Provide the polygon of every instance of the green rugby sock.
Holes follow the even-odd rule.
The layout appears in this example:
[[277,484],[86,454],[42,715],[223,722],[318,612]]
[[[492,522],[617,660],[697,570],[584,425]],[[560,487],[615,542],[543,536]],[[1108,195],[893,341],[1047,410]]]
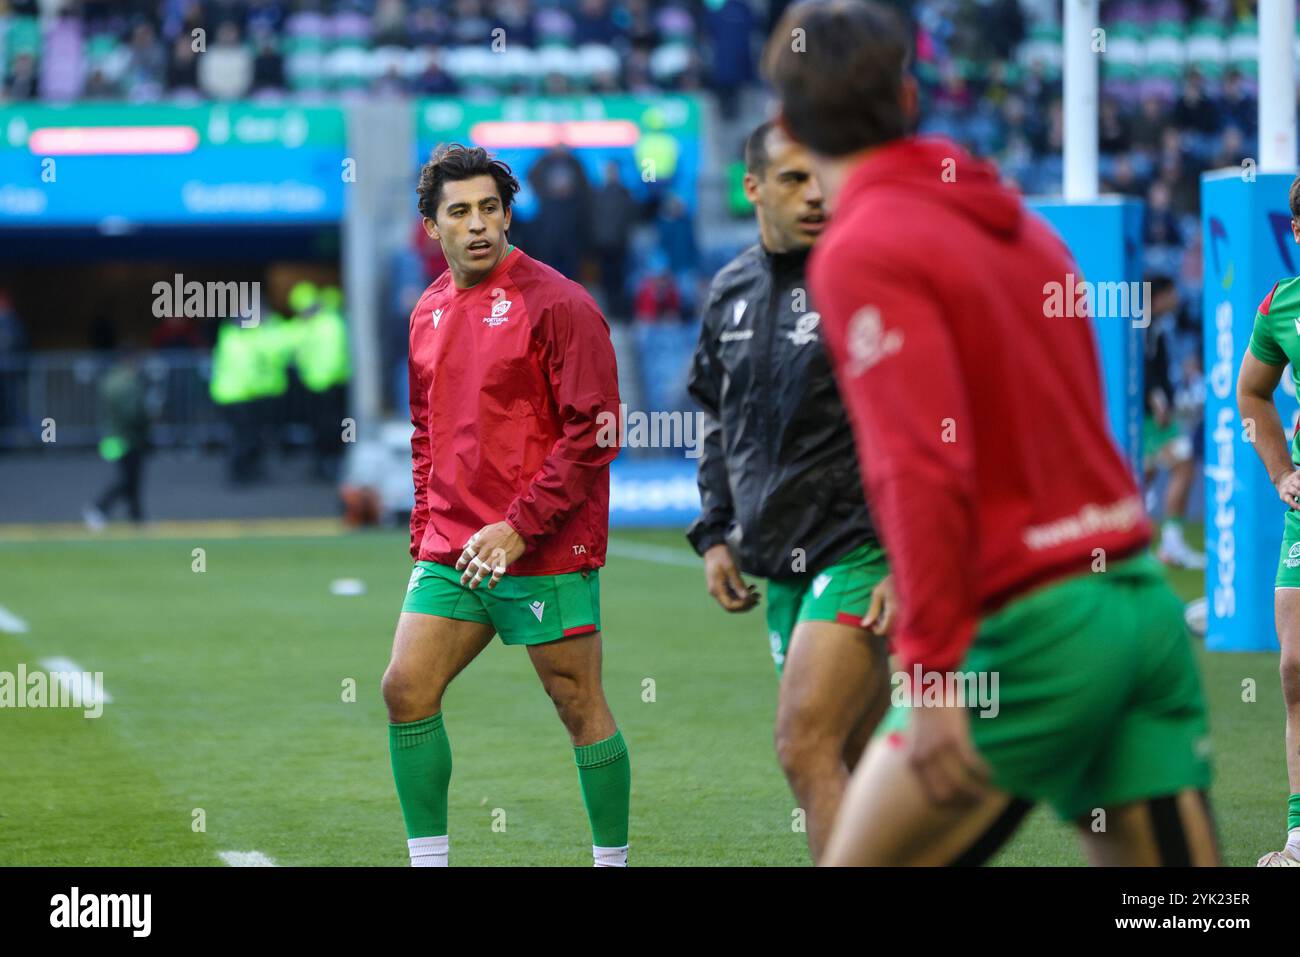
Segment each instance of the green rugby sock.
[[612,736],[592,744],[574,748],[584,802],[591,825],[594,845],[606,848],[618,848],[628,845],[630,798],[630,764],[627,748],[620,732],[616,731]]
[[448,834],[448,790],[452,767],[452,754],[440,711],[430,717],[407,723],[389,723],[390,756],[396,788],[409,838],[440,836]]
[[1289,795],[1288,808],[1288,830],[1300,828],[1300,793]]

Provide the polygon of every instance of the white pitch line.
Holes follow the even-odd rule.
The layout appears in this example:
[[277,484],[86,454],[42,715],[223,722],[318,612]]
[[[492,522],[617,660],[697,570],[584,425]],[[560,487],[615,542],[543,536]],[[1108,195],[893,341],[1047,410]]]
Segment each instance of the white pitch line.
[[607,553],[617,557],[702,570],[703,566],[702,559],[683,549],[652,545],[613,541],[607,543]]
[[0,606],[0,632],[14,633],[17,634],[27,633],[29,629],[27,623],[22,619],[12,613],[2,606]]
[[278,866],[271,858],[258,851],[222,851],[217,855],[226,865],[233,867],[274,867]]
[[[47,671],[55,674],[66,695],[82,702],[89,707],[94,707],[98,701],[105,704],[113,702],[112,696],[102,686],[102,679],[97,693],[96,685],[92,674],[75,661],[64,656],[41,658],[40,665]],[[79,687],[74,689],[74,681]]]

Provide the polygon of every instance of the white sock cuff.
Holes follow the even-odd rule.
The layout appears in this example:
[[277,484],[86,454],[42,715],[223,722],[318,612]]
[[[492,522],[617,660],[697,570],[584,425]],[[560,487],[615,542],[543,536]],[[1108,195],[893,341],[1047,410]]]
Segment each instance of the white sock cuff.
[[411,866],[424,866],[428,867],[447,866],[449,847],[449,839],[447,835],[441,835],[408,839],[408,848],[411,862]]
[[620,847],[604,847],[593,845],[594,866],[601,867],[627,867],[628,845]]

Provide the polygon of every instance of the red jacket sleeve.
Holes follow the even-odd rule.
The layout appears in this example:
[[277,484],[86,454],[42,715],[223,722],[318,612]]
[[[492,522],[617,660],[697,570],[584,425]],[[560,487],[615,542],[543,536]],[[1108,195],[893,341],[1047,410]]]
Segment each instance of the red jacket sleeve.
[[617,453],[619,400],[616,360],[608,325],[590,299],[573,298],[552,303],[541,320],[538,329],[542,357],[563,431],[527,488],[510,504],[505,518],[530,547],[539,539],[553,533],[586,498]]
[[413,559],[418,560],[419,551],[429,517],[427,491],[428,478],[432,461],[428,429],[428,407],[427,392],[418,375],[414,362],[408,359],[408,376],[411,419],[414,429],[411,440],[412,456],[412,472],[414,488],[414,506],[411,513],[410,526],[411,537],[410,550]]
[[972,565],[977,559],[977,522],[974,451],[975,431],[953,335],[923,277],[907,277],[852,254],[850,263],[839,257],[815,265],[813,295],[834,326],[830,336],[839,386],[854,426],[873,519],[882,530],[901,612],[893,644],[907,670],[919,663],[925,671],[948,671],[957,667],[974,638],[979,615]]

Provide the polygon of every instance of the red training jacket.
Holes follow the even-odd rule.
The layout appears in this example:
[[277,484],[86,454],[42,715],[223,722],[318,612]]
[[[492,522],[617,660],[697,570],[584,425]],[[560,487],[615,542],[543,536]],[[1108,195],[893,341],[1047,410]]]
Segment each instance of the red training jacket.
[[957,667],[974,638],[979,619],[1034,586],[1091,568],[1102,550],[1109,563],[1140,550],[1149,540],[1150,529],[1134,479],[1107,431],[1099,366],[1089,317],[1060,304],[1077,301],[1078,269],[1062,240],[999,181],[996,169],[946,139],[904,138],[869,153],[844,182],[826,233],[813,249],[810,271],[813,294],[857,440],[865,487],[892,563],[901,616],[893,644],[907,666],[943,671]]
[[617,453],[618,392],[616,362],[608,325],[586,290],[515,247],[487,277],[469,289],[456,289],[449,269],[429,286],[411,313],[409,370],[415,503],[411,518],[411,554],[416,559],[454,566],[468,538],[485,525],[505,520],[524,538],[528,549],[508,570],[519,575],[560,574],[603,566],[608,534],[609,464]]

